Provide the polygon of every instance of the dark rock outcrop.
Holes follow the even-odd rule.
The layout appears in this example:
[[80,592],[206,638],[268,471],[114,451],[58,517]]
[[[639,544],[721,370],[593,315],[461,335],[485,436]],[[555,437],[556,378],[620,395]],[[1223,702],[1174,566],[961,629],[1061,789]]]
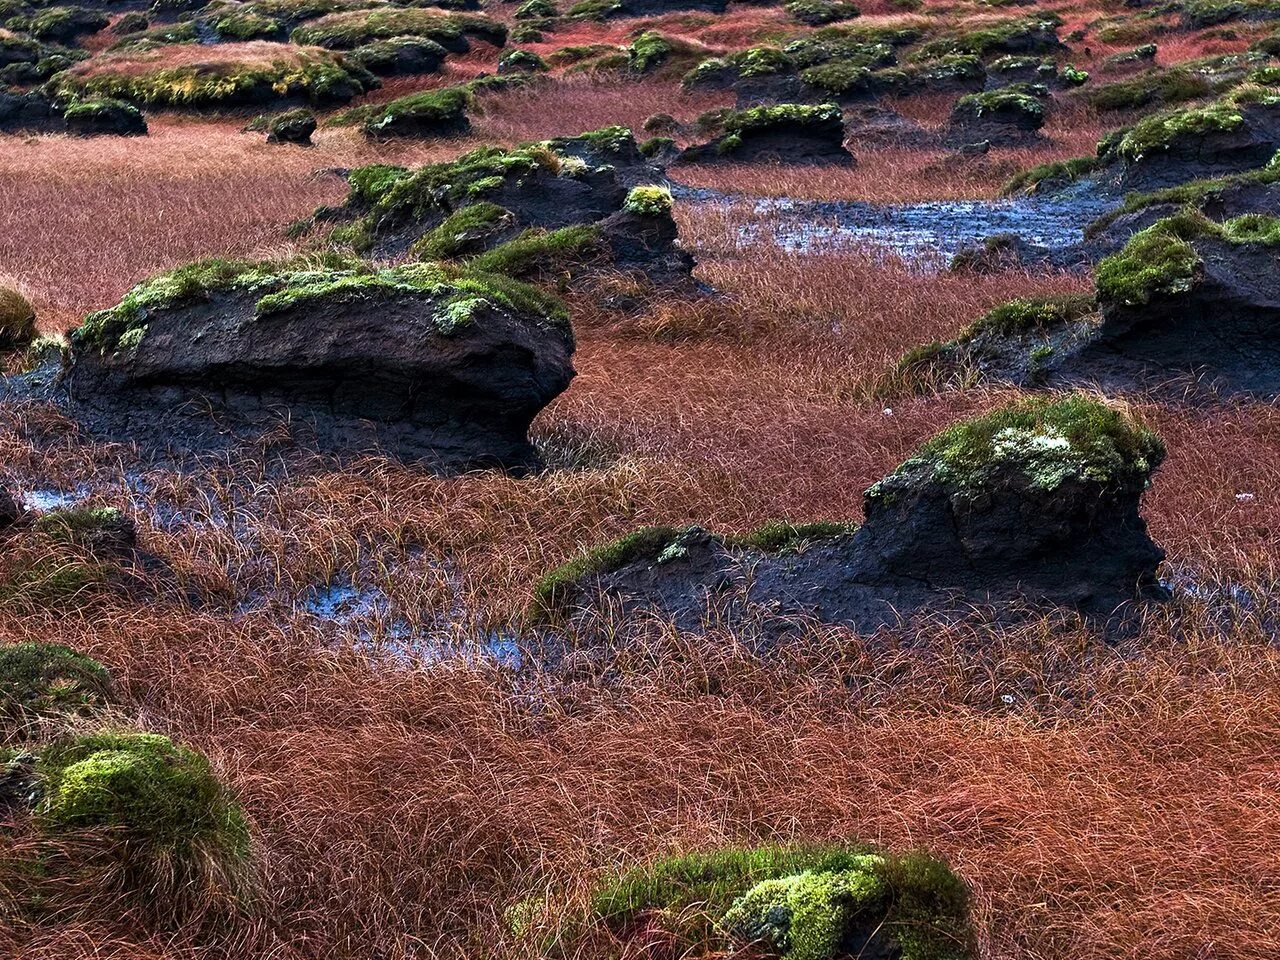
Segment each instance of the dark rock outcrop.
[[62,113],[48,96],[38,91],[19,93],[0,91],[0,132],[10,133],[17,132],[35,133],[60,131],[63,127]]
[[1210,393],[1245,394],[1267,399],[1280,394],[1280,218],[1252,213],[1220,224],[1187,210],[1137,233],[1122,250],[1098,264],[1096,307],[1093,298],[1064,298],[1075,302],[1068,310],[1062,298],[1014,301],[992,311],[951,343],[929,345],[904,359],[897,374],[904,384],[970,381],[976,376],[1028,385],[1095,385],[1107,390],[1151,392],[1176,398]]
[[633,612],[651,611],[693,629],[711,617],[753,616],[778,624],[803,619],[869,631],[921,612],[958,613],[971,605],[1020,603],[1066,607],[1106,621],[1136,601],[1164,598],[1155,573],[1164,553],[1150,540],[1138,508],[1141,493],[1165,454],[1158,438],[1119,412],[1081,396],[1054,402],[1030,400],[946,430],[864,495],[866,522],[854,532],[771,528],[743,538],[717,536],[698,529],[641,531],[550,574],[536,590],[534,617],[554,620],[603,603]]
[[314,424],[319,445],[340,448],[376,441],[391,452],[449,468],[482,465],[525,467],[535,460],[525,432],[536,413],[570,383],[573,339],[562,305],[537,290],[507,278],[431,263],[377,270],[355,264],[348,268],[231,263],[210,260],[155,278],[133,289],[119,306],[90,316],[72,336],[72,361],[62,385],[75,412],[93,427],[201,446],[219,419],[235,433],[251,433],[283,416]]

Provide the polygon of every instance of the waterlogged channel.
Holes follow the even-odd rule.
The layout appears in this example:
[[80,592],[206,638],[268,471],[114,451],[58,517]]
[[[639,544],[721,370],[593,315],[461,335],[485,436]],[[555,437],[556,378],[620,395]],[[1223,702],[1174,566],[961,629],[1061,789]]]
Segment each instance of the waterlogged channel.
[[826,201],[751,196],[674,184],[671,190],[678,200],[692,204],[730,207],[748,203],[759,219],[740,228],[744,244],[768,240],[791,252],[858,247],[878,249],[930,269],[943,269],[955,254],[996,234],[1015,233],[1030,245],[1043,248],[1053,261],[1067,265],[1077,258],[1085,226],[1117,205],[1117,198],[1086,180],[1051,196],[1026,196],[993,200],[951,200],[889,205],[852,201]]

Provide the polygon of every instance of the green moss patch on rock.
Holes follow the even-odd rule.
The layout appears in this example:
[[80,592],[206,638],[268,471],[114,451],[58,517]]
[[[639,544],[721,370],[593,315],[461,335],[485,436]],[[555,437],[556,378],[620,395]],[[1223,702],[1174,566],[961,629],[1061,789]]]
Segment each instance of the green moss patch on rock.
[[969,327],[964,336],[970,337],[981,334],[1016,335],[1032,330],[1040,330],[1077,321],[1091,314],[1097,308],[1093,296],[1080,294],[1068,294],[1038,298],[1018,298],[995,307]]
[[657,924],[685,950],[719,952],[745,947],[792,960],[831,960],[866,950],[878,956],[884,951],[903,960],[966,960],[974,955],[974,938],[969,919],[969,893],[965,884],[943,863],[923,853],[892,854],[854,846],[733,848],[668,858],[628,872],[605,884],[594,897],[590,919],[621,935],[644,919]]
[[365,135],[373,138],[451,136],[461,135],[471,129],[467,111],[472,102],[471,92],[463,87],[449,87],[409,95],[380,106],[364,121],[361,128]]

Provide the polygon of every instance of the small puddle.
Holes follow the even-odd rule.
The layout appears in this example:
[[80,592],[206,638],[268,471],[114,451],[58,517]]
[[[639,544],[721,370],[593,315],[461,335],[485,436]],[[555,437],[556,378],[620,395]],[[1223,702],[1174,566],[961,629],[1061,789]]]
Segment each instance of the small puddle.
[[746,202],[765,222],[743,225],[741,237],[747,243],[768,239],[791,253],[845,247],[875,247],[931,269],[943,268],[958,251],[996,234],[1014,233],[1028,243],[1063,254],[1082,243],[1084,227],[1116,205],[1117,199],[1100,190],[1090,181],[1082,181],[1049,197],[1029,196],[995,200],[938,201],[893,205],[872,204],[859,201],[826,201],[759,197],[673,185],[673,194],[685,203],[729,205]]
[[50,488],[27,490],[20,497],[22,504],[26,509],[41,512],[46,512],[66,507],[86,498],[91,494],[88,488],[78,488],[72,491],[64,491]]

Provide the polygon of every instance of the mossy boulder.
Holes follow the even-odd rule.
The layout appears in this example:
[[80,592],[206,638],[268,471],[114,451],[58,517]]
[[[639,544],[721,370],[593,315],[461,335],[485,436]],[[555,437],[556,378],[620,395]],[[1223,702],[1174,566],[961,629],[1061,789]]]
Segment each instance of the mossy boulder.
[[1218,222],[1188,208],[1137,232],[1118,252],[1101,260],[1096,269],[1096,310],[1090,298],[1053,301],[1015,301],[992,312],[950,343],[930,345],[904,359],[894,379],[900,386],[927,387],[989,379],[1032,385],[1098,385],[1109,390],[1150,392],[1176,399],[1235,392],[1268,398],[1280,396],[1280,348],[1274,335],[1280,320],[1280,220],[1269,214],[1250,213]]
[[568,7],[566,14],[570,19],[603,21],[612,19],[642,17],[656,17],[671,13],[700,11],[717,14],[724,13],[728,7],[728,0],[578,0]]
[[751,954],[799,960],[834,960],[841,957],[873,957],[900,960],[969,960],[976,955],[968,886],[944,863],[921,852],[895,854],[867,847],[831,845],[815,846],[728,848],[665,858],[607,879],[595,893],[581,937],[587,941],[598,934],[629,944],[642,938],[670,947],[673,955],[727,953],[749,949]]
[[46,6],[30,14],[9,18],[4,25],[10,30],[25,33],[38,40],[70,45],[75,44],[82,36],[99,32],[109,25],[111,19],[102,11],[79,6]]
[[[651,185],[661,174],[648,162],[628,128],[611,127],[571,137],[562,137],[508,149],[486,146],[451,161],[412,169],[379,165],[351,170],[349,196],[344,207],[318,210],[313,223],[342,222],[331,236],[380,257],[475,258],[479,268],[511,274],[575,280],[613,271],[634,274],[645,286],[677,284],[693,289],[692,260],[676,247],[676,229],[665,191],[632,193],[631,188]],[[632,209],[646,199],[656,208],[652,214]]]
[[505,45],[508,29],[499,21],[478,14],[446,13],[438,9],[407,7],[381,7],[338,12],[310,21],[292,32],[291,39],[294,44],[319,46],[334,50],[352,50],[376,41],[407,37],[425,38],[433,41],[449,52],[462,53],[469,51],[471,40],[481,40],[497,46]]
[[302,145],[310,145],[312,136],[317,127],[316,117],[311,111],[304,108],[298,108],[272,117],[267,124],[267,142],[272,143],[288,143]]
[[37,332],[35,311],[25,297],[17,291],[0,285],[0,350],[5,351],[25,350],[36,337]]
[[171,924],[234,908],[252,896],[255,880],[249,827],[240,805],[200,753],[160,735],[127,731],[105,731],[58,740],[39,749],[35,769],[39,794],[32,822],[46,844],[35,892],[48,902],[55,902],[70,915],[87,913],[103,902],[125,903],[155,919]]
[[362,125],[363,134],[375,139],[402,138],[424,139],[460,136],[468,132],[471,125],[466,111],[471,103],[471,94],[465,88],[451,87],[413,94],[393,100],[377,109]]
[[32,722],[90,716],[113,702],[112,684],[107,670],[95,660],[59,644],[36,642],[25,642],[0,647],[0,742],[20,735]]
[[77,136],[115,135],[120,136],[144,136],[149,132],[143,113],[131,104],[116,99],[104,98],[92,100],[81,100],[73,102],[64,109],[63,118],[68,133]]
[[498,68],[498,75],[545,73],[550,69],[543,57],[529,50],[515,49],[507,52],[499,59]]
[[349,53],[347,59],[378,76],[413,75],[438,72],[449,53],[440,43],[425,37],[395,37],[358,46]]
[[1015,609],[1065,607],[1110,624],[1137,603],[1166,597],[1155,572],[1164,554],[1150,539],[1138,510],[1140,496],[1165,453],[1157,437],[1126,414],[1086,396],[1025,400],[945,430],[864,495],[865,523],[855,531],[817,539],[798,551],[777,553],[694,529],[646,531],[549,574],[536,591],[534,613],[552,610],[563,616],[595,610],[597,601],[632,615],[655,615],[691,630],[726,618],[761,617],[777,631],[798,620],[847,625],[869,632],[918,614],[953,614],[989,603],[1010,617]]
[[847,165],[853,163],[853,156],[844,145],[845,135],[842,112],[838,105],[829,103],[820,105],[782,104],[731,112],[722,119],[723,134],[706,143],[689,147],[680,155],[681,162],[715,162],[719,160],[732,160],[742,162],[774,161],[806,165],[823,164]]
[[1017,142],[1026,139],[1044,125],[1048,92],[1044,85],[1016,83],[989,92],[968,94],[959,99],[951,112],[948,138],[954,142],[973,142],[985,140],[995,143]]
[[380,269],[358,261],[331,258],[317,262],[273,263],[203,261],[157,276],[133,288],[118,306],[90,315],[72,336],[73,374],[65,383],[75,412],[99,429],[173,439],[173,422],[181,422],[183,441],[194,447],[218,444],[213,423],[194,413],[197,397],[229,419],[236,435],[252,434],[276,418],[271,410],[288,409],[296,422],[309,421],[320,446],[342,448],[375,440],[397,455],[452,467],[489,464],[522,467],[535,460],[525,433],[534,415],[569,384],[573,341],[565,308],[553,297],[506,277],[455,265],[420,263]]
[[809,26],[818,26],[845,21],[856,18],[861,15],[861,10],[857,5],[846,0],[790,0],[784,6],[787,13],[798,21]]
[[284,44],[258,42],[230,48],[211,46],[204,62],[167,65],[165,48],[107,54],[57,75],[49,84],[50,94],[68,100],[119,99],[138,106],[202,109],[249,106],[300,100],[315,105],[343,103],[379,84],[370,73],[339,56],[326,51],[303,49]]

